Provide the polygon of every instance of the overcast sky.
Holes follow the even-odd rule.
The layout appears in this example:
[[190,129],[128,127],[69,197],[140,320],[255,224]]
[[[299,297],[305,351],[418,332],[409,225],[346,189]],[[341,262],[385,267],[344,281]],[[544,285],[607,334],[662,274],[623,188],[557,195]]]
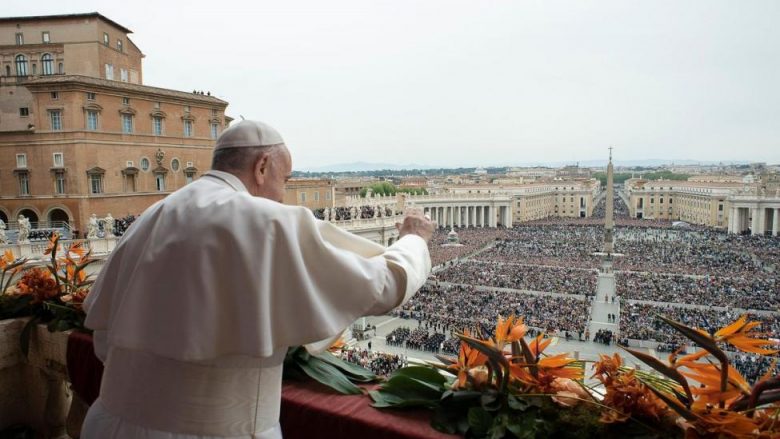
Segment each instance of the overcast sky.
[[28,2],[5,2],[2,15],[12,16],[86,12],[97,11],[134,31],[130,38],[145,52],[144,81],[149,85],[185,90],[203,89],[229,102],[228,115],[266,121],[279,129],[292,151],[296,170],[353,161],[434,165],[501,165],[534,162],[584,161],[604,158],[611,144],[618,160],[669,159],[780,161],[780,1],[626,1],[461,1],[449,0],[335,1],[135,1],[127,2],[39,0]]

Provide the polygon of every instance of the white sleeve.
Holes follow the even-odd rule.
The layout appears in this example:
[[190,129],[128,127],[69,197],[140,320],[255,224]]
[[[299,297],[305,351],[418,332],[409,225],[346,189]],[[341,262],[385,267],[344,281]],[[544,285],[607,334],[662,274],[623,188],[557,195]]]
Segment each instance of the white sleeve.
[[[366,315],[381,315],[407,302],[411,297],[425,282],[431,270],[431,263],[427,243],[420,237],[416,235],[406,235],[395,243],[386,249],[382,256],[386,259],[387,267],[385,274],[384,285],[382,293],[373,306],[367,311]],[[338,334],[321,341],[304,345],[309,353],[318,353],[324,351],[343,335],[343,331]]]

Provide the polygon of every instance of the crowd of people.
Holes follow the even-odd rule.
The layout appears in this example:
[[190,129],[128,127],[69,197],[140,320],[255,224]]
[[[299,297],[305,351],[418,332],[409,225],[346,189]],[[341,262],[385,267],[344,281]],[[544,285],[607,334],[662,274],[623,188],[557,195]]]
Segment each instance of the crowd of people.
[[[390,207],[364,205],[353,209],[352,207],[338,207],[330,208],[328,213],[330,221],[336,221],[358,219],[365,219],[379,217],[392,216],[393,212]],[[319,208],[317,209],[313,209],[314,216],[319,219],[325,219],[326,215],[324,208]],[[380,210],[377,212],[377,207]]]
[[567,294],[593,295],[596,288],[596,273],[592,270],[562,267],[551,267],[504,262],[500,263],[490,263],[478,261],[467,261],[449,267],[435,274],[434,278],[440,281],[458,284],[464,284],[516,289]]
[[599,343],[606,344],[604,345],[609,345],[612,343],[614,335],[611,330],[599,329],[594,335],[593,341]]
[[136,215],[129,214],[124,217],[115,219],[114,232],[115,236],[122,236],[136,219]]
[[[728,325],[740,317],[741,313],[734,310],[724,311],[718,310],[708,307],[683,307],[659,304],[649,304],[629,303],[623,305],[620,314],[620,328],[622,336],[630,339],[653,340],[668,344],[670,348],[678,346],[686,341],[676,330],[656,317],[656,315],[661,315],[689,326],[700,329],[710,334],[714,334],[717,330]],[[780,314],[764,314],[748,313],[749,320],[760,321],[762,325],[757,329],[771,338],[780,338]]]
[[412,331],[409,327],[400,327],[396,328],[386,336],[386,344],[393,346],[404,346],[407,348],[436,353],[441,351],[446,336],[442,333],[434,331],[432,335],[427,325],[424,328],[422,324]]
[[[435,266],[467,256],[488,246],[505,237],[507,230],[503,228],[490,228],[464,227],[463,228],[445,229],[439,229],[435,231],[430,246],[430,252],[433,266]],[[448,245],[448,235],[451,230],[455,230],[458,235],[458,246]]]
[[[616,192],[613,197],[613,217],[615,220],[620,219],[629,219],[629,211],[628,207],[621,197]],[[603,220],[605,218],[606,210],[606,193],[594,207],[590,218]]]
[[616,292],[623,298],[648,301],[731,307],[760,310],[777,310],[780,305],[780,283],[776,275],[759,275],[740,277],[697,277],[651,273],[622,272],[616,274]]
[[506,316],[513,315],[523,318],[526,325],[551,334],[565,332],[579,333],[586,330],[589,318],[591,302],[585,298],[530,294],[492,290],[484,291],[477,291],[474,286],[444,285],[429,282],[401,308],[395,311],[395,315],[403,318],[416,319],[425,327],[452,336],[466,329],[484,334],[492,332],[498,315]]
[[56,233],[60,233],[55,229],[34,229],[29,231],[28,238],[29,241],[45,241],[50,239]]
[[396,370],[407,365],[407,360],[405,356],[397,354],[384,353],[367,349],[353,348],[341,350],[340,358],[348,362],[359,365],[371,371],[376,375],[386,377]]
[[739,371],[742,376],[752,385],[759,379],[766,374],[770,367],[773,367],[772,375],[777,375],[779,371],[777,363],[772,362],[777,358],[748,354],[736,354],[731,357],[730,362],[733,367]]

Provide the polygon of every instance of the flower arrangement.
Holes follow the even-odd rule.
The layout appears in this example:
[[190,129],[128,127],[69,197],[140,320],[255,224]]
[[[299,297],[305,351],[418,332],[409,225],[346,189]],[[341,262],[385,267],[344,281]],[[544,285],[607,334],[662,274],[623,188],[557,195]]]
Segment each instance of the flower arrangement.
[[778,342],[762,338],[762,333],[753,331],[760,323],[749,322],[745,316],[711,335],[661,316],[661,320],[701,347],[700,351],[684,356],[674,353],[664,362],[639,351],[623,348],[657,373],[626,367],[620,355],[603,356],[592,365],[594,385],[586,385],[584,363],[564,354],[549,355],[544,352],[552,340],[541,335],[528,341],[524,339],[527,329],[522,320],[513,316],[505,319],[499,316],[494,335],[490,337],[473,336],[467,332],[459,335],[461,342],[458,358],[438,357],[444,363],[402,368],[370,395],[377,408],[425,407],[433,410],[432,426],[441,431],[477,438],[530,437],[675,437],[700,438],[780,437],[780,378],[768,374],[751,387],[729,362],[718,343],[727,343],[743,351],[763,355],[773,355],[778,351],[768,348]]
[[[89,291],[89,286],[94,282],[84,269],[95,261],[80,242],[73,242],[61,251],[60,237],[57,233],[50,238],[45,254],[50,256],[45,267],[24,268],[26,260],[22,259],[16,260],[10,250],[5,252],[0,263],[3,270],[0,279],[0,285],[3,289],[0,298],[0,317],[6,318],[11,317],[32,316],[22,331],[21,341],[22,351],[26,354],[29,347],[29,339],[33,326],[39,323],[46,323],[49,331],[63,331],[71,329],[85,330],[83,324],[85,316],[82,305]],[[22,274],[14,286],[9,285],[16,274]]]

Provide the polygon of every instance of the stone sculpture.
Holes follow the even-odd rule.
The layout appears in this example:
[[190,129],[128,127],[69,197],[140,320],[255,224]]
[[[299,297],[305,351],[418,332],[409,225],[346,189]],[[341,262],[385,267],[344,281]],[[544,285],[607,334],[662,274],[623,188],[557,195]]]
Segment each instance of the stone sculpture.
[[98,228],[99,228],[97,219],[96,214],[92,214],[89,220],[87,231],[87,239],[98,239]]
[[108,239],[114,239],[115,237],[114,233],[115,225],[115,220],[109,212],[104,219],[104,225],[105,237]]
[[2,244],[6,244],[8,243],[6,234],[5,229],[6,231],[6,226],[5,222],[1,219],[0,220],[0,245]]
[[29,244],[29,234],[31,229],[31,225],[29,219],[22,215],[18,215],[18,221],[19,233],[17,241],[20,244]]

